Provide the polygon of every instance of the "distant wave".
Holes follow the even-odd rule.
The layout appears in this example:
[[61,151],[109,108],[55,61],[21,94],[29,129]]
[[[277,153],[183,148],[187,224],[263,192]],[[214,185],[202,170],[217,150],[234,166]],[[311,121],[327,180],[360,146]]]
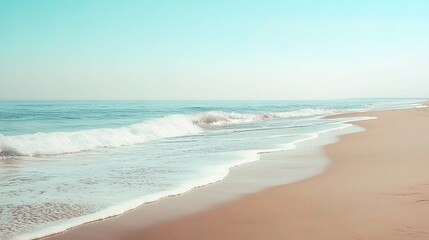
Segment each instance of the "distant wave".
[[333,114],[335,110],[324,108],[308,108],[299,110],[284,112],[254,113],[241,113],[216,111],[206,112],[190,115],[170,115],[119,128],[101,128],[71,132],[51,132],[45,133],[41,132],[37,133],[11,136],[4,136],[0,134],[0,156],[32,156],[55,155],[79,152],[104,147],[117,147],[138,144],[153,140],[194,134],[202,132],[206,128],[220,127],[233,124],[239,124],[265,120],[295,117],[302,117]]
[[254,113],[241,113],[231,112],[213,111],[201,113],[193,115],[193,122],[197,125],[203,127],[222,126],[227,125],[253,122],[265,120],[276,119],[288,118],[295,117],[303,117],[321,115],[326,115],[333,114],[339,112],[339,110],[337,110],[326,108],[307,108],[299,110],[280,112]]

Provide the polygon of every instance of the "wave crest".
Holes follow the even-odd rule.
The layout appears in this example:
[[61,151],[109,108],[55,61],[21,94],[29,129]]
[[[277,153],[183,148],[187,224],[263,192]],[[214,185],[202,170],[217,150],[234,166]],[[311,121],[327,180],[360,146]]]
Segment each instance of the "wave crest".
[[3,156],[21,155],[25,156],[54,155],[78,152],[82,151],[91,150],[102,147],[117,147],[137,144],[153,140],[190,134],[201,132],[201,128],[193,124],[187,117],[180,115],[172,115],[166,117],[150,120],[140,123],[118,128],[103,128],[77,131],[73,132],[59,132],[39,133],[10,136],[0,136],[0,151]]
[[73,132],[51,132],[45,133],[41,132],[37,133],[11,136],[4,136],[0,134],[0,156],[30,156],[53,155],[72,153],[90,150],[103,147],[117,147],[137,144],[159,139],[194,134],[204,131],[204,128],[222,127],[226,125],[246,123],[270,119],[274,119],[296,117],[305,117],[319,115],[334,114],[333,110],[321,108],[308,108],[295,111],[283,112],[255,113],[242,113],[217,111],[205,112],[192,115],[171,115],[134,124],[125,127],[115,128],[103,128],[77,131]]

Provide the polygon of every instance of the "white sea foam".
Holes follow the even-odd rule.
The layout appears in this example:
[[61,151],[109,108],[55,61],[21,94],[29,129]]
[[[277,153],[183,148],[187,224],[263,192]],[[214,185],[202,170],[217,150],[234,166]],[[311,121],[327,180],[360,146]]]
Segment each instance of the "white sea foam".
[[12,239],[17,240],[26,240],[40,238],[64,231],[73,227],[86,223],[119,215],[127,211],[135,208],[143,204],[156,201],[162,198],[174,196],[182,194],[192,189],[214,183],[222,180],[227,176],[231,168],[243,164],[259,160],[259,151],[244,151],[240,154],[240,158],[228,164],[208,168],[204,177],[176,188],[173,190],[159,192],[147,195],[115,205],[94,213],[70,219],[61,224],[45,228],[35,232],[22,234]]
[[226,125],[246,123],[265,120],[295,117],[303,117],[334,114],[338,111],[326,108],[307,108],[299,110],[284,112],[252,113],[243,113],[214,111],[201,113],[190,115],[182,115],[178,114],[150,120],[120,128],[102,128],[69,132],[50,132],[46,133],[42,132],[37,133],[11,136],[4,136],[0,134],[0,156],[30,156],[53,155],[72,153],[90,150],[103,147],[117,147],[138,144],[153,140],[195,134],[204,131],[204,128],[221,127]]
[[52,155],[77,152],[103,147],[116,147],[141,143],[162,138],[179,136],[201,132],[201,128],[195,125],[184,115],[171,115],[166,117],[150,120],[140,123],[118,128],[103,128],[77,131],[73,132],[60,132],[40,133],[11,136],[0,136],[0,151],[1,155],[22,155],[27,156],[48,155]]

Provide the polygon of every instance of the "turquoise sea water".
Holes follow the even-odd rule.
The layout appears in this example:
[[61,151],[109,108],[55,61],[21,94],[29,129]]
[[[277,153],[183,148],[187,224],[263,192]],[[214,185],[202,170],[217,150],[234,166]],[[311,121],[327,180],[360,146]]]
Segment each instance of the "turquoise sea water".
[[360,99],[356,100],[315,101],[0,101],[0,239],[29,239],[57,232],[85,222],[119,214],[140,204],[167,196],[182,193],[195,187],[218,181],[225,177],[230,167],[258,159],[258,152],[280,149],[292,149],[295,143],[316,137],[318,133],[342,128],[346,126],[341,120],[320,118],[327,115],[347,112],[414,107],[417,100],[409,99]]

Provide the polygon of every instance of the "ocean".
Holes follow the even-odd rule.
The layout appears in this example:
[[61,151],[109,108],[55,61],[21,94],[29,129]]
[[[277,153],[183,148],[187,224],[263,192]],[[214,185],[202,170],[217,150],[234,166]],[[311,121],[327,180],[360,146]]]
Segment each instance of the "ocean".
[[260,152],[264,152],[293,149],[300,142],[315,138],[321,133],[344,128],[348,126],[343,119],[326,119],[322,117],[340,113],[406,108],[419,106],[417,99],[345,99],[324,101],[0,101],[0,239],[30,239],[58,232],[83,223],[119,214],[145,203],[165,197],[183,193],[193,188],[209,184],[224,179],[231,167],[258,160]]

